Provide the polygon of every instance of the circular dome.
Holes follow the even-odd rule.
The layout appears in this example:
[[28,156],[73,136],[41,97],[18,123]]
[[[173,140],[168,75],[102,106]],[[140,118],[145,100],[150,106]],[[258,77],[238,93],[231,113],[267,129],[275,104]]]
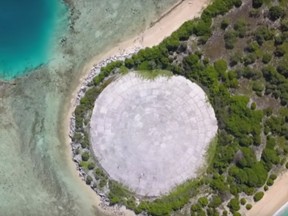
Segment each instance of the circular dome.
[[205,162],[204,155],[209,144],[216,134],[217,130],[217,122],[214,111],[207,99],[204,91],[196,84],[180,76],[165,77],[161,75],[153,80],[144,79],[135,73],[129,73],[108,85],[99,96],[95,103],[90,125],[91,142],[93,151],[99,162],[112,179],[122,183],[141,196],[158,196],[168,192],[177,185],[196,176],[196,172]]

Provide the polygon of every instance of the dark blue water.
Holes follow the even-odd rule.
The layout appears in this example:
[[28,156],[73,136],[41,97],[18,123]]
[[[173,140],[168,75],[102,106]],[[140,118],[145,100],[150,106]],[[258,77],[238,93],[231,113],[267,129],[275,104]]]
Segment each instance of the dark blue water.
[[53,33],[56,19],[57,1],[61,0],[0,0],[0,79],[10,79],[21,75],[38,66],[47,62],[49,45],[51,36]]

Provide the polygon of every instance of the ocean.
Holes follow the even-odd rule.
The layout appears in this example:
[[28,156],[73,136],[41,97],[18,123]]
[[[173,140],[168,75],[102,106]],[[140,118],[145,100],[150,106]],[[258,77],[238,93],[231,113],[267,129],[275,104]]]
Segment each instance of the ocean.
[[288,216],[288,203],[287,203],[281,207],[273,216]]
[[59,215],[64,216],[93,215],[102,216],[92,197],[83,188],[83,183],[76,174],[75,168],[71,156],[70,146],[66,142],[67,135],[63,122],[66,117],[72,93],[78,84],[84,65],[94,56],[99,55],[113,47],[119,42],[135,35],[145,28],[173,4],[175,0],[69,0],[62,1],[58,0],[0,0],[0,159],[0,214],[7,216],[23,215],[32,216],[55,216]]
[[0,77],[3,79],[11,79],[23,74],[47,62],[49,46],[52,42],[51,38],[54,31],[54,26],[55,26],[57,11],[63,9],[64,4],[56,0],[0,0]]

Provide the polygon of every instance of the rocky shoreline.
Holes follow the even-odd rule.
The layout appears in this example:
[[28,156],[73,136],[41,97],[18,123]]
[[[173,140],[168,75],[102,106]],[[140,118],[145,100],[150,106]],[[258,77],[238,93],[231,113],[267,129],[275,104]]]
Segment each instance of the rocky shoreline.
[[[91,174],[91,171],[86,171],[82,168],[80,164],[82,160],[81,156],[78,151],[81,147],[82,148],[80,143],[76,141],[72,141],[76,131],[75,115],[75,111],[76,107],[80,104],[80,101],[84,96],[86,92],[89,88],[89,85],[93,80],[100,72],[102,67],[106,66],[110,63],[117,61],[123,61],[127,58],[129,58],[143,48],[138,46],[130,49],[119,49],[118,55],[114,55],[107,58],[94,65],[90,70],[87,76],[82,83],[76,95],[73,106],[73,111],[72,115],[70,119],[70,126],[69,131],[70,143],[72,150],[72,158],[76,165],[77,172],[79,177],[87,184],[87,177],[90,176],[89,173]],[[94,184],[94,180],[88,185],[101,197],[101,202],[100,207],[104,210],[111,210],[113,215],[126,215],[120,210],[125,206],[116,205],[111,208],[109,201],[107,197],[107,193],[104,193],[103,190],[98,189]]]

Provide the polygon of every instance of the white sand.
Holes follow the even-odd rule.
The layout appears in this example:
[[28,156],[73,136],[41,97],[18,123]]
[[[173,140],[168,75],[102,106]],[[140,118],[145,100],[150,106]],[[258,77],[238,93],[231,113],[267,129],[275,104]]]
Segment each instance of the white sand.
[[[79,186],[83,186],[83,190],[87,191],[87,196],[88,196],[95,200],[95,205],[100,206],[101,202],[100,197],[81,180],[78,176],[76,171],[76,167],[72,160],[72,153],[70,147],[70,138],[68,137],[70,125],[70,118],[75,108],[75,101],[77,93],[80,88],[82,83],[89,73],[94,64],[104,60],[111,56],[119,55],[125,50],[129,52],[129,49],[133,51],[136,47],[140,47],[144,48],[159,44],[162,40],[176,30],[186,21],[194,18],[200,15],[202,10],[209,2],[209,0],[184,0],[180,5],[176,7],[158,22],[154,25],[135,37],[119,44],[112,49],[104,51],[103,54],[96,56],[89,62],[85,65],[82,72],[78,82],[75,85],[75,90],[71,94],[71,99],[70,104],[67,104],[68,109],[64,118],[63,127],[65,131],[67,147],[67,160],[70,165],[71,172],[75,172],[75,178],[79,178]],[[115,214],[113,209],[107,210],[106,208],[101,210],[106,213],[113,215],[119,215],[119,213]],[[127,210],[123,210],[124,215],[133,215],[133,212]]]
[[271,186],[267,192],[266,190],[264,197],[258,202],[254,205],[253,206],[251,210],[247,212],[246,216],[271,216],[279,210],[288,200],[288,172],[285,172],[276,179],[272,187]]

